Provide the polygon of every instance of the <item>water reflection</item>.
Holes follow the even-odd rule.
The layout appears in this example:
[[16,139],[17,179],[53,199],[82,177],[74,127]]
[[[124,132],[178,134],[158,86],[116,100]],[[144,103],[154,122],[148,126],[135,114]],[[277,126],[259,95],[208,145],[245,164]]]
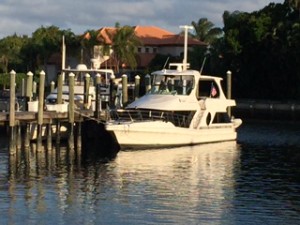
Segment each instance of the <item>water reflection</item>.
[[[163,222],[184,224],[189,217],[194,223],[197,218],[218,221],[226,211],[232,195],[231,191],[235,184],[234,177],[234,169],[239,162],[239,146],[234,142],[225,142],[218,144],[211,144],[194,147],[158,150],[151,150],[127,152],[120,152],[117,158],[109,163],[94,162],[87,164],[80,163],[77,153],[72,153],[66,148],[57,148],[47,151],[36,152],[35,145],[28,151],[19,151],[16,157],[9,157],[7,182],[2,175],[0,198],[6,200],[0,204],[5,213],[5,222],[17,223],[24,220],[34,224],[38,221],[46,224],[74,222],[74,215],[77,222],[97,225],[97,221],[119,222],[124,221],[129,224],[148,221],[152,224]],[[4,196],[7,190],[8,195]]]
[[[228,142],[170,149],[166,149],[135,151],[120,151],[115,160],[104,163],[100,160],[89,160],[85,162],[80,151],[70,151],[65,146],[55,147],[50,150],[44,149],[38,153],[34,145],[28,150],[19,150],[16,157],[8,157],[6,142],[0,139],[3,146],[0,150],[0,224],[169,224],[260,224],[264,223],[273,224],[297,224],[300,217],[300,176],[299,163],[289,152],[300,152],[298,143],[294,138],[291,145],[285,145],[283,140],[277,141],[272,137],[278,137],[276,131],[274,136],[270,135],[272,129],[263,127],[259,136],[254,136],[257,126],[249,126],[240,132],[239,143],[233,142]],[[284,132],[289,141],[295,132]]]
[[119,179],[120,190],[119,197],[120,201],[126,202],[134,196],[143,196],[139,199],[147,204],[147,209],[149,213],[156,216],[162,221],[166,221],[178,224],[186,224],[189,217],[193,224],[197,219],[201,220],[205,219],[213,221],[219,221],[226,210],[231,201],[229,200],[233,195],[229,191],[235,186],[234,175],[234,169],[239,163],[239,146],[234,142],[223,142],[225,143],[201,145],[191,148],[187,148],[163,150],[152,150],[140,152],[121,152],[114,165],[116,168],[115,172]]

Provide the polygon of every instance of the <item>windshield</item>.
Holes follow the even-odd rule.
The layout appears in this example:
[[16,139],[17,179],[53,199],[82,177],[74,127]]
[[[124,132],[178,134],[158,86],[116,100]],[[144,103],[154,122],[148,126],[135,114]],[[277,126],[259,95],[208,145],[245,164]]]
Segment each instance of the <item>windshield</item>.
[[168,94],[172,95],[176,94],[181,95],[189,95],[193,89],[194,87],[194,76],[190,75],[154,75],[153,78],[152,83],[152,87],[150,91],[151,94]]

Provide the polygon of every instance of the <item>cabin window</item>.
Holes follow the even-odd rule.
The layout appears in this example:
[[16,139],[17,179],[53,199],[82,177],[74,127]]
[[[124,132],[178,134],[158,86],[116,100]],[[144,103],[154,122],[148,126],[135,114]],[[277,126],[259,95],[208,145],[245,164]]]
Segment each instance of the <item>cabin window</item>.
[[206,97],[213,98],[218,98],[220,94],[220,91],[217,84],[212,80],[202,80],[199,82],[198,91],[198,98],[208,98]]
[[174,94],[183,95],[189,95],[192,91],[194,88],[195,84],[194,80],[194,76],[190,75],[154,75],[152,82],[152,88],[150,93],[153,94],[171,94],[176,95]]

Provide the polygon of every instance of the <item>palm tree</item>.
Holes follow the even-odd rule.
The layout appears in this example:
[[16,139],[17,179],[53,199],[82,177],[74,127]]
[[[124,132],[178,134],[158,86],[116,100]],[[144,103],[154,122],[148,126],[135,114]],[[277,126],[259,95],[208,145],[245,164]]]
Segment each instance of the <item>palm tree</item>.
[[136,69],[137,65],[136,55],[137,51],[137,47],[141,45],[140,41],[139,40],[135,34],[134,28],[129,26],[124,26],[120,28],[117,28],[117,31],[113,38],[113,42],[112,46],[113,54],[112,56],[115,62],[116,70],[117,74],[119,71],[119,67],[121,64],[130,66],[131,69]]
[[94,57],[94,46],[99,45],[99,41],[97,37],[98,33],[97,31],[93,30],[87,30],[81,38],[81,59],[81,63],[85,63],[89,62],[90,59]]
[[192,23],[191,23],[195,30],[195,34],[194,37],[208,44],[212,44],[218,39],[219,39],[223,32],[221,28],[215,28],[213,23],[207,20],[209,19],[206,18],[200,18],[198,22],[192,21]]
[[191,62],[194,68],[199,68],[201,72],[204,70],[205,73],[214,73],[213,68],[215,68],[214,63],[215,65],[217,60],[219,55],[217,46],[217,42],[220,38],[222,36],[223,32],[221,28],[215,28],[213,23],[207,20],[209,19],[205,18],[201,18],[197,21],[199,22],[192,21],[192,23],[191,23],[194,28],[195,32],[193,36],[199,40],[206,43],[207,44],[207,48],[203,48],[203,46],[195,47],[192,53],[192,57],[195,60]]

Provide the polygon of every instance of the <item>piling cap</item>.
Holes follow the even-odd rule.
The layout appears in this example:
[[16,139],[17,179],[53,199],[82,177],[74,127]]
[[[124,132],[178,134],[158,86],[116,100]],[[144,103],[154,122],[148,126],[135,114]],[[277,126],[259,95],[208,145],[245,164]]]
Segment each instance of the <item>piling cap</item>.
[[30,70],[27,74],[27,76],[33,76],[33,74]]

